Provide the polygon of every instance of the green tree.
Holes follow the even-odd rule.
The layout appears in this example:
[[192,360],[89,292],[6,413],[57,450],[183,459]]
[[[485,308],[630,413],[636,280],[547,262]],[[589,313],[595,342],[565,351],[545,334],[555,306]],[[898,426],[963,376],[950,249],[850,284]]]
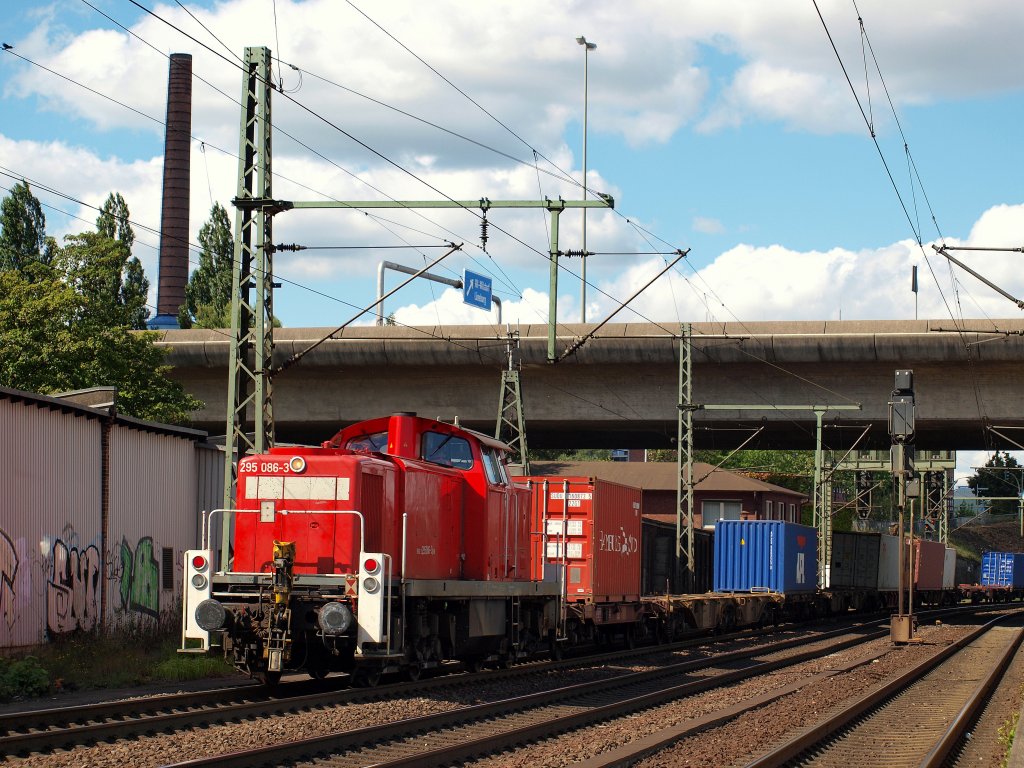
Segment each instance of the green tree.
[[98,233],[108,238],[117,240],[125,244],[130,250],[133,246],[135,238],[134,231],[130,223],[130,212],[126,202],[120,193],[111,192],[101,208],[96,223]]
[[219,203],[215,203],[211,209],[209,218],[202,227],[199,234],[201,249],[199,266],[191,275],[185,290],[185,301],[179,312],[178,320],[182,328],[198,327],[203,328],[226,328],[231,326],[231,298],[234,243],[227,211]]
[[1016,459],[1005,452],[996,451],[983,467],[978,468],[975,474],[968,478],[967,484],[975,495],[981,497],[1012,497],[1011,499],[990,501],[992,512],[998,514],[1017,514],[1019,504],[1015,499],[1020,498],[1024,472]]
[[137,260],[133,258],[123,242],[92,232],[67,236],[58,258],[58,264],[71,286],[82,296],[86,303],[85,317],[110,325],[124,325],[131,329],[142,330],[148,313],[146,306],[148,283]]
[[105,310],[93,312],[88,298],[54,270],[44,279],[31,281],[14,270],[0,272],[0,347],[5,351],[0,357],[0,384],[17,389],[47,393],[98,386],[117,386],[120,412],[136,418],[175,424],[188,423],[190,413],[204,404],[186,392],[180,384],[167,378],[170,368],[163,362],[167,352],[153,344],[159,334],[133,332],[125,325],[112,324]]
[[611,453],[610,449],[564,449],[555,448],[551,449],[530,449],[528,453],[531,460],[542,461],[567,461],[576,462],[599,461],[611,461]]
[[40,203],[33,195],[26,181],[16,183],[0,204],[0,271],[14,270],[35,274],[38,266],[52,263],[57,243],[45,235],[45,218]]
[[127,415],[168,423],[185,423],[201,403],[183,390],[182,385],[167,378],[166,352],[153,345],[158,334],[132,332],[127,322],[128,311],[114,299],[109,288],[120,279],[116,269],[123,257],[124,245],[94,232],[70,237],[68,246],[61,250],[58,266],[68,265],[68,273],[55,267],[32,278],[12,269],[0,273],[0,385],[36,392],[49,393],[99,386],[117,386],[119,393],[119,408]]
[[122,259],[120,265],[113,262],[107,265],[112,279],[116,268],[117,280],[111,279],[106,287],[113,292],[112,296],[127,314],[127,321],[131,329],[144,330],[150,314],[147,304],[150,284],[137,257],[130,255],[135,239],[134,232],[130,222],[130,211],[126,202],[120,193],[111,192],[101,208],[96,223],[98,235],[121,244]]

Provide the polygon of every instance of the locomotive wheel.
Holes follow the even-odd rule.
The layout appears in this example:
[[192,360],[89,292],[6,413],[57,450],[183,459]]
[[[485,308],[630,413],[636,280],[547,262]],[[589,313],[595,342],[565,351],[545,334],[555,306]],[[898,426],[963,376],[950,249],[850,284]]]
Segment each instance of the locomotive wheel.
[[421,666],[414,664],[405,668],[405,677],[412,682],[416,682],[420,680],[422,672]]
[[311,667],[308,671],[309,677],[315,680],[323,680],[328,676],[329,670],[325,667]]
[[477,658],[470,658],[463,660],[463,665],[466,672],[471,673],[476,673],[482,671],[483,665],[481,659]]

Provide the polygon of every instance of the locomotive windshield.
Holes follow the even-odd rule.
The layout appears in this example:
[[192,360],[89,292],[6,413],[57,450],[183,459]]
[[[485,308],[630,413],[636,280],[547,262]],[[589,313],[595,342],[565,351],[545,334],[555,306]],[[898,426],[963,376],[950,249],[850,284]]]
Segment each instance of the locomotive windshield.
[[467,440],[453,435],[434,432],[423,432],[422,453],[423,459],[432,463],[464,470],[472,469],[473,459],[471,446]]
[[348,450],[359,451],[384,452],[387,446],[388,436],[388,431],[384,431],[371,434],[366,434],[351,438],[345,446]]

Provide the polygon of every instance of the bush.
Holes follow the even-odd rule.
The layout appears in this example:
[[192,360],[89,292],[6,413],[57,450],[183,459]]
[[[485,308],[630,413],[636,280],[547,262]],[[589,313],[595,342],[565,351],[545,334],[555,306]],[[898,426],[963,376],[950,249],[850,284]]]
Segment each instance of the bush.
[[0,658],[0,701],[40,696],[48,692],[50,687],[49,678],[46,671],[34,657],[29,656],[23,659],[14,659]]

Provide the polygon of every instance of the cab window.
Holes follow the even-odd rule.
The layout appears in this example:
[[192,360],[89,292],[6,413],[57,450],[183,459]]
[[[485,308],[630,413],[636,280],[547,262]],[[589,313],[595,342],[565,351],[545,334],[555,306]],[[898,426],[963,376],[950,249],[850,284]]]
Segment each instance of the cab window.
[[422,458],[426,461],[463,470],[471,469],[474,465],[471,445],[468,440],[453,435],[434,432],[424,432],[422,440]]
[[387,446],[388,436],[387,430],[379,433],[361,435],[350,439],[345,447],[349,450],[356,451],[384,452]]
[[482,451],[482,458],[487,480],[490,484],[497,485],[507,484],[507,477],[504,471],[504,468],[497,453],[491,449],[486,449]]

